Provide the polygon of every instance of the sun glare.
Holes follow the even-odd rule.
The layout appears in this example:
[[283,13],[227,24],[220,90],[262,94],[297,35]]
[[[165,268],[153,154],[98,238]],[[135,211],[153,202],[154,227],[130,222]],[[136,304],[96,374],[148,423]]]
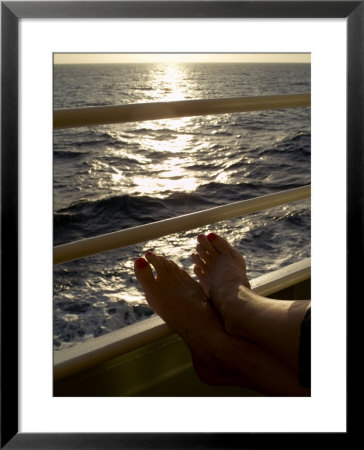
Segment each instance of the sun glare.
[[156,93],[161,101],[170,101],[185,100],[187,93],[187,87],[183,81],[184,77],[183,69],[181,65],[177,64],[159,64],[155,66],[154,77],[154,84],[156,89]]
[[174,178],[177,171],[173,171],[173,176],[168,172],[160,174],[159,178],[153,177],[136,177],[133,179],[134,183],[138,186],[138,193],[145,195],[147,194],[157,196],[159,192],[171,191],[186,192],[191,192],[195,190],[198,186],[197,182],[194,178],[190,177],[186,178],[184,177]]
[[[145,127],[152,132],[140,138],[139,145],[144,148],[156,153],[156,160],[150,162],[150,172],[157,175],[149,177],[134,177],[133,182],[139,192],[145,194],[153,193],[155,196],[158,192],[173,191],[181,191],[190,192],[196,189],[198,186],[197,180],[190,176],[186,176],[186,172],[184,168],[190,161],[186,150],[190,147],[192,136],[188,134],[180,134],[179,131],[191,123],[191,118],[186,118],[152,121],[145,122]],[[176,64],[164,64],[156,66],[153,76],[157,94],[159,101],[176,101],[185,99],[188,92],[188,88],[185,84],[184,79],[183,66]],[[162,161],[160,157],[161,153],[165,155]],[[176,156],[182,153],[186,153],[182,157]],[[167,131],[163,135],[163,129]]]
[[144,177],[139,177],[137,176],[133,178],[133,182],[137,186],[137,190],[142,194],[149,194],[158,195],[159,192],[172,191],[178,191],[191,192],[197,189],[198,183],[195,178],[187,175],[185,167],[186,163],[190,162],[188,158],[174,157],[165,160],[162,164],[151,165],[151,171],[158,173],[158,176]]

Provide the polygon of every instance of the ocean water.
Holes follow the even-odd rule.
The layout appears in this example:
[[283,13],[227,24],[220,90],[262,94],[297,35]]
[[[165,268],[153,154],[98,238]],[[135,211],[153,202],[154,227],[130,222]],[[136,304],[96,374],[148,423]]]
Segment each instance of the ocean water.
[[[310,107],[269,111],[228,114],[88,127],[54,131],[53,159],[54,173],[54,245],[65,243],[262,195],[310,184],[311,137]],[[133,261],[150,249],[171,258],[193,275],[191,259],[198,233],[214,231],[223,235],[244,254],[250,279],[310,256],[310,201],[306,200],[212,225],[54,266],[54,349],[59,350],[128,325],[152,315],[133,272]],[[310,64],[197,64],[54,65],[54,109],[178,100],[301,93],[310,93]]]

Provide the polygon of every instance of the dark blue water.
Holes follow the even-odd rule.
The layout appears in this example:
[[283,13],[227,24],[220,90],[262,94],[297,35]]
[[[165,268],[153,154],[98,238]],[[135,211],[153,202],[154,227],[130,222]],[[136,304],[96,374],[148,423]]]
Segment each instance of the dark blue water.
[[[62,130],[54,131],[54,245],[131,227],[240,200],[310,184],[311,135],[309,107],[284,110],[240,113]],[[197,234],[213,230],[226,236],[246,257],[250,279],[310,256],[310,204],[307,200],[195,230],[174,235],[56,266],[54,270],[54,349],[64,348],[82,340],[101,335],[152,315],[133,274],[133,260],[151,249],[173,259],[193,275],[190,258]],[[310,64],[182,64],[178,65],[148,64],[126,64],[122,65],[74,65],[54,66],[54,109],[145,102],[310,92]]]

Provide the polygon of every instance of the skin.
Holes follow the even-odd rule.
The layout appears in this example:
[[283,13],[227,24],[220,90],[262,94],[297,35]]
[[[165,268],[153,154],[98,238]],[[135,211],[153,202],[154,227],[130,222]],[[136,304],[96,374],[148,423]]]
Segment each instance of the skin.
[[[144,258],[139,258],[135,261],[134,268],[136,276],[143,289],[148,303],[153,310],[162,317],[172,330],[181,336],[189,348],[196,373],[204,383],[216,385],[235,386],[253,389],[266,395],[283,396],[302,396],[309,395],[309,391],[299,385],[296,374],[269,351],[249,341],[227,333],[223,321],[207,297],[201,284],[196,281],[186,272],[173,262],[161,256],[148,252]],[[151,265],[155,268],[156,276],[154,276]]]
[[252,291],[246,275],[246,267],[244,259],[225,239],[211,232],[208,236],[199,235],[196,253],[192,255],[192,260],[195,264],[194,271],[200,282],[205,294],[209,297],[222,319],[227,333],[244,338],[270,351],[296,372],[298,371],[298,354],[301,323],[310,304],[309,300],[288,301],[272,299],[260,296]]

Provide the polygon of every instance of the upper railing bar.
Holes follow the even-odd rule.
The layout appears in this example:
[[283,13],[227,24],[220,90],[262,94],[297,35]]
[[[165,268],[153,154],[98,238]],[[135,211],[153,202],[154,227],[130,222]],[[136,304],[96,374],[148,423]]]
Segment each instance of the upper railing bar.
[[256,212],[280,205],[304,199],[310,196],[311,190],[310,185],[288,190],[251,199],[236,202],[185,215],[154,222],[123,230],[81,240],[57,246],[55,246],[53,254],[54,264],[62,263],[99,253],[158,238],[168,235],[196,228],[215,223],[224,220]]
[[193,100],[164,102],[157,102],[100,107],[93,107],[58,110],[54,111],[53,118],[54,129],[88,126],[151,120],[215,114],[242,112],[287,108],[310,106],[311,102],[311,98],[310,94],[289,94],[291,95],[249,97]]

